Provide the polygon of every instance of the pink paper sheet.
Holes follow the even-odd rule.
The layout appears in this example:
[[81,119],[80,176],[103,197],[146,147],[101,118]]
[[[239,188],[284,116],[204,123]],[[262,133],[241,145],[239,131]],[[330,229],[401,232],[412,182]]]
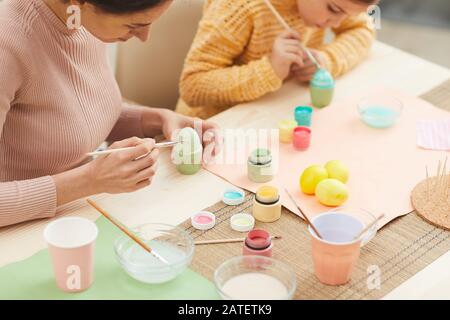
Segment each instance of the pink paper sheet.
[[[411,212],[410,193],[416,184],[425,178],[425,166],[432,168],[449,153],[425,150],[418,147],[416,141],[416,122],[422,119],[441,119],[448,117],[450,113],[435,107],[427,102],[413,96],[391,89],[381,88],[365,94],[359,94],[360,97],[369,94],[392,95],[400,99],[404,104],[404,110],[396,125],[387,129],[374,129],[361,122],[356,106],[359,98],[353,97],[345,101],[336,101],[325,109],[314,109],[312,129],[313,134],[311,147],[307,151],[301,152],[294,150],[291,144],[280,144],[279,169],[275,178],[267,184],[274,185],[279,188],[283,205],[296,214],[300,214],[284,192],[285,186],[300,205],[305,213],[311,217],[331,209],[320,204],[314,196],[307,196],[299,190],[299,176],[305,168],[313,164],[324,164],[330,160],[337,159],[342,161],[350,168],[350,178],[347,184],[349,188],[350,198],[344,205],[348,211],[357,210],[361,208],[377,214],[386,214],[378,225],[379,229],[393,219]],[[246,164],[235,165],[210,164],[205,167],[210,171],[235,185],[253,192],[261,185],[248,180]],[[278,120],[272,119],[271,127],[276,128]],[[292,114],[286,114],[284,118],[291,118]],[[248,153],[245,148],[237,151]]]
[[417,142],[418,146],[426,149],[450,151],[450,118],[443,120],[422,120],[417,122]]

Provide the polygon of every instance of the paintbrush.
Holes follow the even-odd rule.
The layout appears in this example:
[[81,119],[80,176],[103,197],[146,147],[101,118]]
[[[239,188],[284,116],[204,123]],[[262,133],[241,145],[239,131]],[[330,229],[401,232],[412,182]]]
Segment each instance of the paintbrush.
[[285,187],[285,191],[288,195],[293,203],[294,203],[301,214],[306,221],[309,226],[311,226],[311,227],[316,234],[320,239],[324,239],[322,237],[318,231],[308,218],[301,208],[298,205],[287,189]]
[[[89,156],[94,156],[110,154],[118,152],[123,151],[129,150],[135,148],[135,146],[131,147],[129,147],[113,149],[110,149],[102,151],[97,151],[89,153],[86,154]],[[160,143],[156,143],[154,147],[157,148],[165,148],[174,146],[180,143],[182,143],[181,139],[180,141],[173,141]]]
[[87,198],[87,202],[101,214],[117,227],[129,237],[138,244],[146,251],[153,255],[156,258],[162,262],[166,264],[170,263],[160,255],[135,235],[134,236],[133,232],[128,229],[124,226],[118,222],[104,210],[98,206],[95,202]]
[[366,232],[371,228],[380,220],[386,215],[382,214],[378,217],[368,225],[352,239],[355,240],[359,238]]
[[[233,238],[231,239],[220,239],[212,240],[196,241],[195,244],[196,245],[216,244],[233,243],[241,242],[245,241],[245,238]],[[271,239],[273,240],[280,239],[283,237],[279,236],[272,236]]]
[[[264,1],[268,7],[277,19],[282,26],[287,30],[292,30],[291,28],[279,13],[273,6],[271,2],[268,0],[264,0]],[[309,59],[313,62],[317,69],[321,69],[320,65],[314,56],[310,51],[308,48],[307,48],[300,42],[302,49],[307,55]]]

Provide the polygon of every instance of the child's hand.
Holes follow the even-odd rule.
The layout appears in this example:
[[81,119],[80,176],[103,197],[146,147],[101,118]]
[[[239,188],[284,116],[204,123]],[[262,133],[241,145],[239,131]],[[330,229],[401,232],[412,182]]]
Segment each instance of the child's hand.
[[292,30],[282,32],[277,38],[274,43],[270,57],[270,61],[275,72],[280,79],[284,80],[289,76],[292,65],[297,65],[300,67],[304,67],[303,57],[303,53],[301,48],[300,39],[298,33]]
[[[310,81],[317,70],[317,68],[314,64],[308,57],[305,52],[303,62],[304,63],[302,67],[297,64],[292,65],[291,70],[291,76],[301,82],[305,82],[306,83]],[[320,66],[324,67],[325,65],[323,54],[319,51],[310,49],[309,50],[315,58]]]

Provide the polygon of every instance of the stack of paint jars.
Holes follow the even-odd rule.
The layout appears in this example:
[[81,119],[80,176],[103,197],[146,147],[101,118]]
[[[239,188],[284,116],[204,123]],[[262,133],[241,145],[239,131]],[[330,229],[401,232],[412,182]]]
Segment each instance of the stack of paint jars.
[[294,112],[295,120],[282,120],[279,124],[279,135],[281,143],[292,143],[296,150],[305,150],[309,148],[311,139],[311,125],[313,109],[308,106],[297,106]]

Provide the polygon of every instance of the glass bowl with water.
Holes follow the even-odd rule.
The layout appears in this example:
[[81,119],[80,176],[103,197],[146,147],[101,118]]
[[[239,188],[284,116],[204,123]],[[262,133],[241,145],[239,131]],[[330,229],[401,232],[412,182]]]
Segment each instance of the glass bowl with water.
[[151,284],[163,283],[172,280],[182,273],[190,264],[192,260],[194,251],[194,241],[188,233],[179,227],[163,224],[156,224],[150,223],[141,225],[135,228],[131,229],[139,238],[168,262],[168,265],[155,257],[126,235],[124,234],[117,238],[114,244],[114,249],[118,262],[129,275],[138,281]]
[[387,128],[392,126],[396,123],[402,112],[403,108],[403,103],[398,99],[394,97],[370,96],[371,97],[366,97],[360,100],[358,104],[358,111],[363,122],[370,126],[374,128]]
[[291,267],[284,263],[275,259],[262,256],[245,255],[234,257],[226,261],[217,268],[214,274],[214,282],[219,295],[226,300],[288,300],[292,299],[296,289],[296,275],[294,271]]

